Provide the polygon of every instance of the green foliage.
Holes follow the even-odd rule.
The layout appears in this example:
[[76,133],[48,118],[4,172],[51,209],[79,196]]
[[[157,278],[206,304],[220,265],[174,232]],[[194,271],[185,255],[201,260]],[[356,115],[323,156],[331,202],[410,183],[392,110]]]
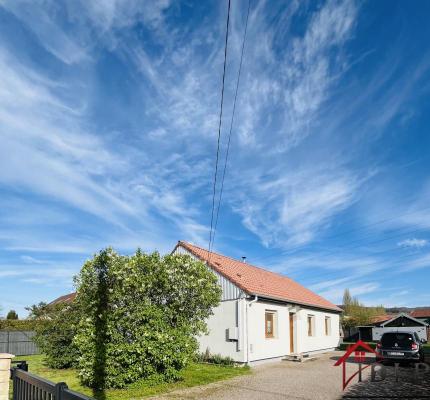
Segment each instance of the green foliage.
[[386,314],[385,309],[382,305],[375,307],[366,307],[362,304],[361,304],[357,298],[351,297],[349,290],[345,289],[343,300],[343,308],[344,312],[342,316],[341,323],[344,328],[349,328],[358,326],[367,325],[372,322],[372,318],[378,315],[382,315]]
[[5,320],[0,320],[0,331],[35,331],[39,324],[40,326],[41,321],[28,320],[11,320],[3,319]]
[[36,334],[34,340],[42,352],[46,355],[45,360],[47,365],[52,368],[67,368],[76,366],[79,354],[77,348],[73,342],[80,317],[76,305],[72,303],[71,304],[61,303],[50,306],[43,303],[38,304],[30,307],[30,318],[36,318],[32,321],[40,323],[35,325]]
[[221,294],[215,275],[208,270],[204,264],[186,255],[169,255],[162,257],[157,253],[145,254],[139,250],[132,256],[120,256],[110,248],[102,251],[91,260],[86,262],[75,281],[77,288],[76,304],[82,315],[74,342],[80,353],[78,368],[81,381],[85,384],[99,390],[111,387],[119,388],[143,378],[154,380],[173,381],[180,377],[179,371],[194,359],[197,348],[196,336],[206,331],[205,319],[211,315],[212,309],[219,303]]
[[6,318],[8,320],[18,320],[18,315],[15,310],[10,310],[7,315]]
[[[349,346],[353,345],[356,343],[348,342],[343,342],[338,346],[338,350],[345,351],[347,350]],[[376,342],[366,342],[371,348],[376,349]]]
[[40,303],[24,308],[29,312],[28,319],[33,320],[40,320],[49,318],[49,312],[51,308],[46,302],[38,302]]
[[230,357],[224,357],[219,354],[210,354],[209,349],[206,349],[206,351],[198,354],[197,359],[198,362],[201,362],[214,364],[227,366],[231,366],[235,364],[234,360]]
[[343,299],[343,303],[342,303],[344,307],[347,307],[351,305],[353,301],[352,297],[348,288],[347,287],[344,291]]

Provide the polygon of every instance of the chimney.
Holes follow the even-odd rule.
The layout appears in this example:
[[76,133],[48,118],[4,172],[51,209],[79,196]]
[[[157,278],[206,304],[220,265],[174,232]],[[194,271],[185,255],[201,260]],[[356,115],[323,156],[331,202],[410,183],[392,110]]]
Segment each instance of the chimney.
[[245,264],[246,263],[246,259],[247,257],[246,256],[242,256],[242,260]]

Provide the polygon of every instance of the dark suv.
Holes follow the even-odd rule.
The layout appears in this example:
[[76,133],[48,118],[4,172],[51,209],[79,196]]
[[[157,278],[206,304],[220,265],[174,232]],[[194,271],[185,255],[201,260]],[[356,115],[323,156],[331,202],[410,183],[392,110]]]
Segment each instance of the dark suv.
[[387,332],[382,335],[381,339],[377,344],[376,348],[377,354],[377,359],[381,361],[414,361],[418,362],[424,359],[423,346],[424,340],[421,340],[415,332]]

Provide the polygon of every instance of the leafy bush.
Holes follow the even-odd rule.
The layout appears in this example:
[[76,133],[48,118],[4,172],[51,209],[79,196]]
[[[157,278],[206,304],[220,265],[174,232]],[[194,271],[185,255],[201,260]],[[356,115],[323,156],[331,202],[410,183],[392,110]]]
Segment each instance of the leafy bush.
[[39,325],[43,324],[43,321],[33,320],[28,319],[24,320],[10,320],[4,319],[6,320],[0,320],[0,331],[32,331],[36,330]]
[[178,379],[180,370],[194,358],[197,348],[196,336],[206,331],[205,319],[212,314],[212,310],[220,301],[221,292],[215,275],[207,269],[205,265],[187,255],[169,255],[162,257],[157,253],[145,254],[139,250],[132,256],[120,256],[111,249],[102,251],[91,260],[86,262],[75,281],[77,288],[77,296],[75,301],[82,315],[74,342],[80,353],[78,366],[80,379],[85,384],[96,389],[102,389],[112,387],[122,387],[141,378],[161,379],[167,381]]
[[[338,350],[346,351],[347,350],[349,346],[356,344],[352,342],[343,342],[338,346]],[[371,348],[375,349],[377,343],[375,342],[366,342]]]
[[197,359],[198,362],[206,362],[206,363],[222,365],[227,366],[231,366],[235,364],[234,360],[230,357],[225,357],[219,354],[210,354],[209,349],[206,349],[206,351],[202,353],[198,354]]
[[45,361],[48,366],[52,368],[67,368],[76,366],[78,358],[78,350],[73,341],[80,317],[78,310],[75,304],[71,304],[61,303],[51,306],[41,303],[42,304],[32,306],[30,310],[30,318],[39,318],[34,320],[36,333],[34,340],[40,349],[45,355]]

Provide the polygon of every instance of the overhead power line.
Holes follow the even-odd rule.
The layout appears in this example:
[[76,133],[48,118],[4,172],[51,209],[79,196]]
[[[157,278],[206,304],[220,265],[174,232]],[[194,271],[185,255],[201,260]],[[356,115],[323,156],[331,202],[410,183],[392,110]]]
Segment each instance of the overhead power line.
[[233,125],[234,125],[234,118],[236,109],[236,105],[238,96],[238,91],[240,83],[241,73],[245,46],[247,33],[249,16],[250,8],[250,4],[251,0],[248,0],[248,5],[245,23],[244,33],[243,37],[241,50],[240,61],[237,78],[234,99],[229,131],[227,147],[226,152],[222,177],[221,181],[221,185],[216,213],[213,235],[212,236],[212,247],[214,242],[219,217],[219,213],[221,205],[225,179],[228,162],[231,141]]
[[208,250],[210,255],[212,243],[213,227],[215,207],[216,190],[217,184],[218,167],[220,147],[221,129],[222,124],[223,106],[224,99],[225,79],[226,72],[227,54],[228,45],[229,29],[230,12],[231,4],[231,0],[228,0],[228,7],[226,27],[225,43],[224,54],[224,59],[222,81],[220,107],[217,142],[215,168],[213,184],[212,204],[211,215],[209,242]]

